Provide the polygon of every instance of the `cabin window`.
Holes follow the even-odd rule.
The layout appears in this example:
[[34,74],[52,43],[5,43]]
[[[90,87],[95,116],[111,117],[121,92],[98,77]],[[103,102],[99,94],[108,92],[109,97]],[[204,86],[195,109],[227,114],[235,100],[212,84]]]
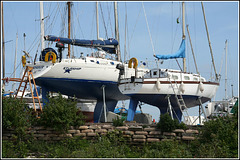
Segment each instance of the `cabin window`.
[[92,62],[94,62],[94,60],[89,60]]
[[190,80],[190,77],[188,76],[184,76],[184,80]]
[[205,81],[202,77],[201,80],[203,83]]
[[168,75],[168,73],[161,71],[160,72],[160,78],[166,78]]
[[193,80],[195,81],[199,81],[197,80],[199,79],[194,77]]
[[174,80],[178,80],[178,76],[176,75],[172,75],[172,77]]
[[154,70],[152,71],[151,72],[151,76],[156,78],[159,77],[158,73],[159,75],[159,71],[158,70]]

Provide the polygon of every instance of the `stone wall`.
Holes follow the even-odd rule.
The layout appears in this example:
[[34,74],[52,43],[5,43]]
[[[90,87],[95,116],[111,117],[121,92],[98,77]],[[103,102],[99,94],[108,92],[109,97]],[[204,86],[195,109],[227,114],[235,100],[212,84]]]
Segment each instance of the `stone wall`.
[[[70,127],[67,133],[63,134],[53,130],[52,128],[36,127],[30,128],[27,132],[28,134],[32,134],[34,138],[38,140],[57,141],[62,140],[66,138],[78,137],[79,135],[82,139],[86,139],[90,140],[98,138],[100,136],[105,135],[109,132],[115,131],[116,135],[121,132],[126,140],[131,143],[137,143],[154,142],[167,141],[172,139],[186,141],[191,141],[195,139],[197,134],[199,134],[198,130],[190,127],[186,130],[181,129],[177,129],[172,132],[162,132],[156,128],[156,125],[146,125],[134,123],[127,123],[123,126],[115,127],[110,123],[97,123],[99,124],[91,123],[87,123],[83,126],[77,127]],[[14,130],[3,130],[2,140],[12,139],[14,134]]]

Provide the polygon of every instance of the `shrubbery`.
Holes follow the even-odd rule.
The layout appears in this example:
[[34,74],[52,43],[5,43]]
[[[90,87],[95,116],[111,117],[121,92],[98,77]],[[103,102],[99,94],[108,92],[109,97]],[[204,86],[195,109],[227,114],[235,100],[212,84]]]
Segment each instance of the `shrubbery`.
[[118,126],[123,126],[124,122],[124,118],[121,118],[121,120],[118,116],[116,119],[113,119],[113,126],[117,127]]
[[161,114],[160,116],[160,120],[157,124],[157,129],[158,127],[161,131],[166,132],[171,132],[175,129],[185,129],[187,128],[185,124],[183,122],[179,123],[177,119],[172,120],[171,116],[167,113],[165,114]]
[[238,117],[239,116],[235,115],[233,116],[219,117],[214,120],[210,120],[210,121],[204,123],[204,125],[201,129],[201,133],[202,132],[199,136],[199,143],[203,145],[198,147],[198,149],[201,154],[197,156],[200,156],[204,154],[206,154],[209,156],[202,156],[205,157],[237,157],[238,155]]
[[42,125],[46,127],[50,127],[58,131],[66,131],[68,130],[70,126],[79,126],[84,124],[85,123],[84,120],[85,117],[76,106],[77,105],[77,101],[75,100],[67,99],[63,98],[61,94],[59,94],[59,96],[51,98],[49,98],[49,102],[44,107],[43,112],[41,115],[40,122],[39,120],[39,125]]
[[26,137],[26,130],[31,126],[35,118],[34,117],[33,110],[27,107],[24,102],[22,102],[18,99],[17,99],[10,97],[8,98],[3,98],[2,111],[2,123],[3,129],[14,129],[16,133],[16,138],[20,140]]

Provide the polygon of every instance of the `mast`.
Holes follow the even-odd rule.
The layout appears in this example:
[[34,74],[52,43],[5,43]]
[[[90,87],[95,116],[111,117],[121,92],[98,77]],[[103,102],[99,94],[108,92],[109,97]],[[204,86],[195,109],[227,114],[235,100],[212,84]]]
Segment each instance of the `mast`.
[[44,16],[43,7],[43,3],[44,2],[40,1],[40,19],[41,33],[41,38],[40,36],[41,42],[41,50],[42,52],[45,48],[44,35],[45,35],[44,30]]
[[215,66],[214,59],[213,55],[212,50],[211,44],[209,36],[207,24],[205,14],[203,3],[204,2],[201,2],[203,13],[205,24],[205,26],[207,34],[209,44],[211,56],[212,58],[212,62],[215,74],[216,77],[215,78],[218,82],[218,77]]
[[[4,23],[3,8],[3,2],[0,3],[2,3],[1,6],[1,10],[2,14],[1,12],[2,16],[2,59],[3,67],[2,65],[3,69],[3,73],[2,71],[3,75],[3,78],[5,78],[5,49],[4,34]],[[2,89],[4,90],[5,88],[5,81],[3,81]]]
[[[14,67],[14,78],[16,78],[16,69],[17,57],[17,53],[18,39],[18,32],[16,35],[16,41],[15,54]],[[15,88],[15,81],[12,86],[12,90],[16,89]]]
[[98,2],[96,2],[96,21],[97,35],[97,40],[99,40],[99,23],[98,10]]
[[[71,33],[71,31],[70,33],[71,29],[71,2],[67,2],[68,10],[68,37],[70,40],[71,36],[70,37]],[[68,56],[70,59],[70,44],[68,44]]]
[[[185,39],[185,5],[183,1],[182,4],[182,22],[183,20],[182,25],[182,32],[183,36],[182,34],[182,39]],[[186,58],[183,58],[183,72],[186,72]]]
[[225,42],[225,51],[226,55],[225,60],[225,101],[227,98],[227,39]]
[[117,54],[116,52],[117,56],[117,61],[120,61],[121,59],[120,48],[119,33],[118,18],[117,6],[117,2],[115,0],[114,4],[114,8],[115,22],[115,37],[116,39],[119,43],[117,47]]

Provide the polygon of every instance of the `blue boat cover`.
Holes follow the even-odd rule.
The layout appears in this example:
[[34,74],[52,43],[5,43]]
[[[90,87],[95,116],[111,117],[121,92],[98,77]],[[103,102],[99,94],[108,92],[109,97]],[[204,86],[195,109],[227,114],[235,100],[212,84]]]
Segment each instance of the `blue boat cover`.
[[159,59],[166,59],[181,58],[185,58],[185,39],[183,39],[180,46],[179,50],[175,53],[168,55],[156,55],[155,57]]
[[111,53],[115,53],[116,51],[115,49],[118,44],[118,41],[114,39],[103,40],[92,40],[76,39],[72,39],[60,37],[49,35],[48,35],[43,38],[48,41],[60,42],[62,43],[74,45],[84,47],[102,48],[105,51]]

